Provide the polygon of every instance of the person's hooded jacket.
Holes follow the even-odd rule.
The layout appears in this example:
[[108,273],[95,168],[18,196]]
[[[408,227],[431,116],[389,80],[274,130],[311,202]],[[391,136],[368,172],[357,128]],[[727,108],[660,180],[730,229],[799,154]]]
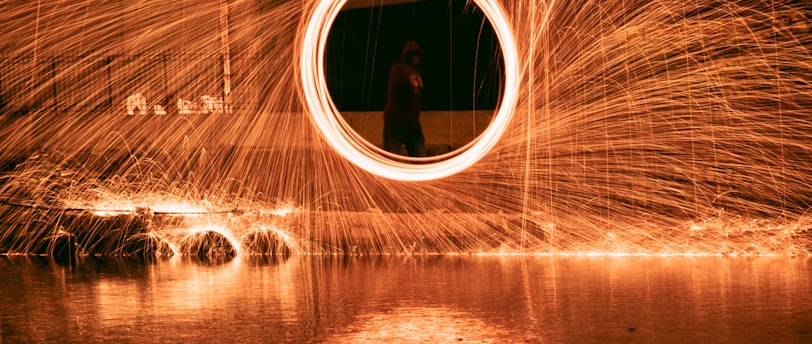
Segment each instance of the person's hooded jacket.
[[384,110],[384,123],[390,123],[409,128],[420,128],[420,123],[419,119],[421,109],[423,82],[418,70],[412,63],[412,54],[422,55],[421,47],[415,41],[409,41],[403,48],[401,54],[401,60],[393,64],[390,70],[388,82],[388,95],[386,104]]

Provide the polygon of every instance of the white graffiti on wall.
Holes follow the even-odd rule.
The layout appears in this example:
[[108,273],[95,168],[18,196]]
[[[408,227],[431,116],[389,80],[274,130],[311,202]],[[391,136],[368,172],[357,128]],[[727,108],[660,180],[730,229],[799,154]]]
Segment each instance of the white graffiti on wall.
[[147,115],[147,107],[146,109],[147,104],[146,97],[140,93],[136,93],[127,97],[126,102],[126,109],[128,115],[135,115],[135,110],[138,109],[141,115]]
[[[228,109],[224,104],[222,97],[218,97],[203,95],[197,101],[182,99],[178,99],[176,104],[179,115],[205,114],[224,114]],[[128,115],[134,115],[137,113],[141,115],[147,115],[147,98],[140,92],[127,97],[125,107]],[[153,105],[153,113],[156,115],[165,115],[166,111],[162,105]]]
[[178,113],[181,115],[187,115],[196,113],[199,111],[199,107],[197,103],[189,100],[181,99],[177,99],[177,105]]
[[197,114],[220,114],[224,113],[223,97],[215,97],[204,95],[199,98],[199,101],[195,101],[182,99],[178,99],[177,103],[178,113],[182,115]]

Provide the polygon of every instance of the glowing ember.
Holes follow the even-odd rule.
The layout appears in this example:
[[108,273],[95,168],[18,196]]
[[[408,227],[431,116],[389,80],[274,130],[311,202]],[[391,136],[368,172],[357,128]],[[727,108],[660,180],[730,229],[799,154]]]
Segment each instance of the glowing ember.
[[89,211],[98,216],[112,216],[128,214],[135,214],[141,211],[172,215],[179,215],[192,216],[206,214],[213,211],[202,205],[176,199],[171,199],[169,195],[132,195],[136,197],[125,198],[114,195],[107,195],[108,197],[102,198],[95,202],[64,199],[62,200],[69,209],[81,209]]

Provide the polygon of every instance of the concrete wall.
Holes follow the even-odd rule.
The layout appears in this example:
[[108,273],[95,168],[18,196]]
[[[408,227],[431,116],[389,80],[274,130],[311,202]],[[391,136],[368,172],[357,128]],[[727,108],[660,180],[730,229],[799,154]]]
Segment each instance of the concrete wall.
[[[471,141],[489,125],[492,117],[496,112],[493,110],[472,110],[468,111],[425,111],[420,115],[427,146],[449,146],[454,149],[460,147]],[[383,112],[343,112],[342,116],[360,135],[376,146],[381,147],[383,142],[382,134],[383,130]]]

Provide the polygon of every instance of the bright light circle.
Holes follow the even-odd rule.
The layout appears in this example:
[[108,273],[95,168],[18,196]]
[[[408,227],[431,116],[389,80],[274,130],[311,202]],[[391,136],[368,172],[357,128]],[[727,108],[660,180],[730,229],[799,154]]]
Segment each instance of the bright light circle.
[[318,128],[325,140],[331,144],[337,152],[358,166],[373,174],[392,179],[406,181],[420,181],[431,180],[450,176],[468,168],[479,160],[493,148],[505,130],[512,117],[517,98],[519,77],[519,61],[517,48],[511,28],[500,5],[494,0],[474,0],[493,26],[500,43],[504,60],[505,74],[504,93],[499,107],[490,125],[473,141],[464,147],[452,153],[430,158],[406,158],[388,153],[372,145],[351,128],[341,116],[335,106],[329,93],[324,75],[324,52],[328,36],[333,22],[347,0],[321,0],[314,10],[303,37],[301,55],[301,73],[303,90],[313,123]]

